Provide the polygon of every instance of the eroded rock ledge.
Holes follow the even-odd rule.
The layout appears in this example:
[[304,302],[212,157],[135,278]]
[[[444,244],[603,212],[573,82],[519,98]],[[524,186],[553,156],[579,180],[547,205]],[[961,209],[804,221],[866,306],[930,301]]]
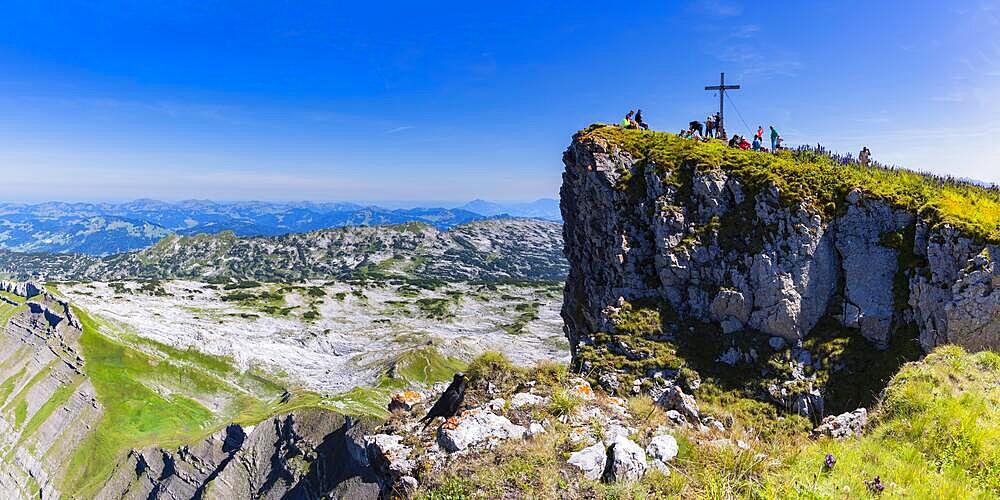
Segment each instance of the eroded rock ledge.
[[[980,241],[946,225],[938,225],[856,188],[845,196],[832,217],[805,202],[790,205],[775,185],[740,178],[724,165],[708,166],[689,160],[662,168],[649,159],[638,160],[613,142],[597,136],[578,134],[565,153],[561,205],[564,221],[565,252],[571,264],[562,312],[576,362],[583,347],[622,355],[631,361],[651,356],[650,352],[628,344],[618,318],[634,304],[650,304],[662,314],[674,315],[674,325],[700,324],[729,335],[744,332],[771,337],[771,346],[798,346],[822,320],[855,331],[881,350],[904,328],[919,332],[919,344],[926,352],[941,344],[954,343],[972,350],[1000,347],[1000,247]],[[723,356],[729,365],[752,353],[736,351]],[[648,334],[633,343],[658,339]],[[665,341],[677,332],[664,331]]]

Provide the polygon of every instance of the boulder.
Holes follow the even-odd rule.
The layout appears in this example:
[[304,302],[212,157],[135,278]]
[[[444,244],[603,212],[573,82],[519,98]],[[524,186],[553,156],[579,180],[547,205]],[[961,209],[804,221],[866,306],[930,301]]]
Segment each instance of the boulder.
[[526,406],[532,406],[540,404],[546,401],[544,397],[529,393],[523,392],[514,395],[511,399],[511,405],[515,408],[520,408]]
[[835,416],[831,415],[824,418],[819,426],[812,431],[811,437],[816,438],[824,436],[838,439],[843,438],[861,435],[864,427],[867,425],[867,410],[864,408],[859,408],[851,412],[846,412]]
[[567,463],[580,469],[586,478],[592,480],[597,480],[601,478],[605,470],[607,461],[607,456],[606,449],[603,443],[598,443],[571,454],[568,459]]
[[631,427],[626,426],[621,422],[617,420],[612,420],[605,425],[603,431],[605,445],[611,445],[614,441],[620,437],[628,438],[631,435],[637,432],[637,430]]
[[412,448],[401,443],[403,436],[382,434],[365,437],[368,463],[385,475],[394,478],[412,475],[416,468],[416,461],[410,458]]
[[607,453],[608,466],[605,479],[609,481],[638,481],[644,476],[648,467],[645,451],[637,444],[626,437],[618,435],[609,447]]
[[665,463],[671,461],[677,456],[679,449],[676,439],[672,435],[665,434],[655,436],[651,439],[649,445],[647,445],[646,450],[650,457]]
[[699,409],[693,396],[685,394],[679,386],[671,384],[667,386],[660,395],[655,398],[656,404],[667,410],[675,410],[689,420],[694,422],[698,422],[700,417]]
[[461,416],[450,419],[440,428],[437,441],[442,448],[451,453],[462,451],[472,447],[487,445],[492,445],[499,441],[513,438],[520,439],[524,437],[526,430],[523,426],[516,425],[506,418],[483,410],[465,410]]
[[398,492],[402,497],[407,498],[413,496],[419,486],[419,483],[417,479],[411,476],[402,476],[398,483]]
[[596,399],[596,395],[591,386],[586,380],[580,379],[578,378],[572,382],[572,385],[569,393],[584,400],[592,400]]
[[735,320],[742,328],[742,324],[748,321],[751,310],[750,304],[746,299],[743,293],[735,290],[721,290],[716,296],[710,307],[711,318],[716,321],[723,322],[728,319]]
[[536,422],[532,422],[529,426],[525,436],[532,437],[536,436],[545,432],[544,426],[540,423]]
[[773,350],[778,351],[784,348],[786,344],[785,338],[774,336],[776,337],[770,337],[768,341],[769,345]]
[[486,406],[490,411],[495,412],[502,412],[505,407],[506,407],[507,403],[506,399],[500,398],[495,398],[487,403]]
[[423,401],[423,395],[416,391],[403,391],[393,395],[391,400],[388,406],[388,410],[393,413],[408,412],[412,411],[415,406]]

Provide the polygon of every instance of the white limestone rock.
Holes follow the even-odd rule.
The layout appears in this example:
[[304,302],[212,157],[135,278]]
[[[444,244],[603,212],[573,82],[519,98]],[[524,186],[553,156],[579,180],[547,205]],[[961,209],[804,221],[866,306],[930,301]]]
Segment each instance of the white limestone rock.
[[533,394],[525,392],[514,394],[511,399],[511,403],[512,407],[517,408],[528,406],[532,406],[544,403],[547,398]]
[[607,455],[604,443],[598,443],[573,453],[569,456],[567,463],[580,469],[586,478],[592,480],[597,480],[601,479],[607,464]]
[[608,458],[611,462],[609,469],[610,480],[617,481],[638,481],[644,476],[648,468],[645,451],[637,444],[625,436],[617,436],[608,449]]
[[868,422],[867,415],[867,410],[864,408],[859,408],[851,412],[846,412],[836,416],[832,415],[826,417],[822,420],[821,424],[812,431],[811,437],[816,438],[823,436],[839,439],[849,437],[860,436]]
[[673,460],[677,455],[679,450],[677,442],[675,438],[668,434],[654,436],[648,444],[646,450],[650,457],[665,463]]
[[494,445],[501,440],[512,439],[520,439],[525,436],[526,430],[523,426],[515,425],[505,417],[481,410],[467,410],[459,417],[454,425],[450,422],[443,425],[438,435],[437,442],[444,449],[450,453],[462,451],[470,448]]

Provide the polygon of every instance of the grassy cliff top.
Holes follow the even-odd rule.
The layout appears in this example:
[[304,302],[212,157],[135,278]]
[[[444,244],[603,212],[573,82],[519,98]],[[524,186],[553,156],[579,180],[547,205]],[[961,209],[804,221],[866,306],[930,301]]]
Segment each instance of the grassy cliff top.
[[720,168],[740,178],[746,188],[753,191],[765,188],[772,184],[777,187],[783,200],[791,204],[806,202],[828,217],[846,208],[845,196],[854,189],[859,189],[868,196],[885,200],[895,207],[918,213],[927,221],[935,225],[949,224],[968,235],[991,243],[1000,243],[1000,192],[967,183],[901,169],[889,169],[856,164],[841,165],[824,155],[813,152],[781,151],[778,155],[730,148],[720,140],[705,142],[681,138],[672,133],[623,129],[615,126],[594,125],[577,133],[576,140],[603,139],[629,153],[644,166],[652,166],[669,179],[681,165],[693,163],[700,168],[709,169]]

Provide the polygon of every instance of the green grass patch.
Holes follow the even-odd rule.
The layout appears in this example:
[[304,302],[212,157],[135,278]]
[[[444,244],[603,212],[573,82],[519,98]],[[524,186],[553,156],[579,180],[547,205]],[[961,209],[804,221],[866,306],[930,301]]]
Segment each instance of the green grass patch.
[[10,376],[1,383],[0,384],[0,404],[5,403],[7,399],[13,391],[19,380],[25,375],[27,369],[23,368],[21,370]]
[[[85,368],[104,410],[101,420],[74,451],[63,480],[63,491],[73,491],[85,497],[93,494],[109,476],[114,466],[128,449],[153,445],[173,447],[200,439],[231,421],[251,424],[297,405],[311,403],[288,397],[280,404],[280,387],[255,375],[237,373],[225,358],[203,354],[191,349],[181,350],[146,339],[140,341],[120,331],[121,340],[111,338],[100,332],[102,327],[112,328],[77,308],[73,308],[84,326],[80,341],[86,363]],[[223,410],[215,414],[198,401],[199,400],[225,401]],[[135,347],[123,342],[129,340],[137,341]]]
[[454,316],[453,306],[455,302],[453,299],[445,298],[420,298],[415,301],[418,308],[421,313],[428,318],[441,320],[453,318]]
[[57,362],[61,362],[59,358],[55,358],[45,366],[38,370],[12,399],[4,406],[3,411],[9,411],[13,406],[16,412],[16,407],[21,405],[29,390],[42,379],[49,375],[50,368]]
[[84,380],[84,377],[78,377],[75,381],[70,383],[59,386],[50,397],[32,416],[22,434],[22,440],[27,437],[30,437],[37,429],[55,410],[66,402],[73,393],[77,390]]
[[23,311],[27,310],[27,306],[23,304],[23,299],[17,300],[16,301],[19,305],[13,305],[3,301],[0,301],[0,331],[5,330],[8,323],[15,315]]
[[[864,481],[878,474],[886,486],[885,494],[895,497],[924,497],[932,491],[935,498],[992,498],[1000,494],[1000,424],[1000,356],[991,352],[968,354],[956,346],[944,346],[935,350],[922,361],[905,365],[886,388],[885,398],[872,414],[872,424],[863,438],[838,441],[823,439],[803,448],[791,457],[787,473],[775,476],[773,482],[788,495],[809,498],[843,497],[846,490],[853,493],[849,496],[864,495]],[[820,467],[826,453],[834,454],[837,464],[831,471]]]
[[533,301],[531,302],[520,302],[513,307],[515,316],[512,322],[499,325],[502,330],[511,335],[518,335],[522,333],[529,323],[536,321],[539,317],[539,309],[540,303]]

